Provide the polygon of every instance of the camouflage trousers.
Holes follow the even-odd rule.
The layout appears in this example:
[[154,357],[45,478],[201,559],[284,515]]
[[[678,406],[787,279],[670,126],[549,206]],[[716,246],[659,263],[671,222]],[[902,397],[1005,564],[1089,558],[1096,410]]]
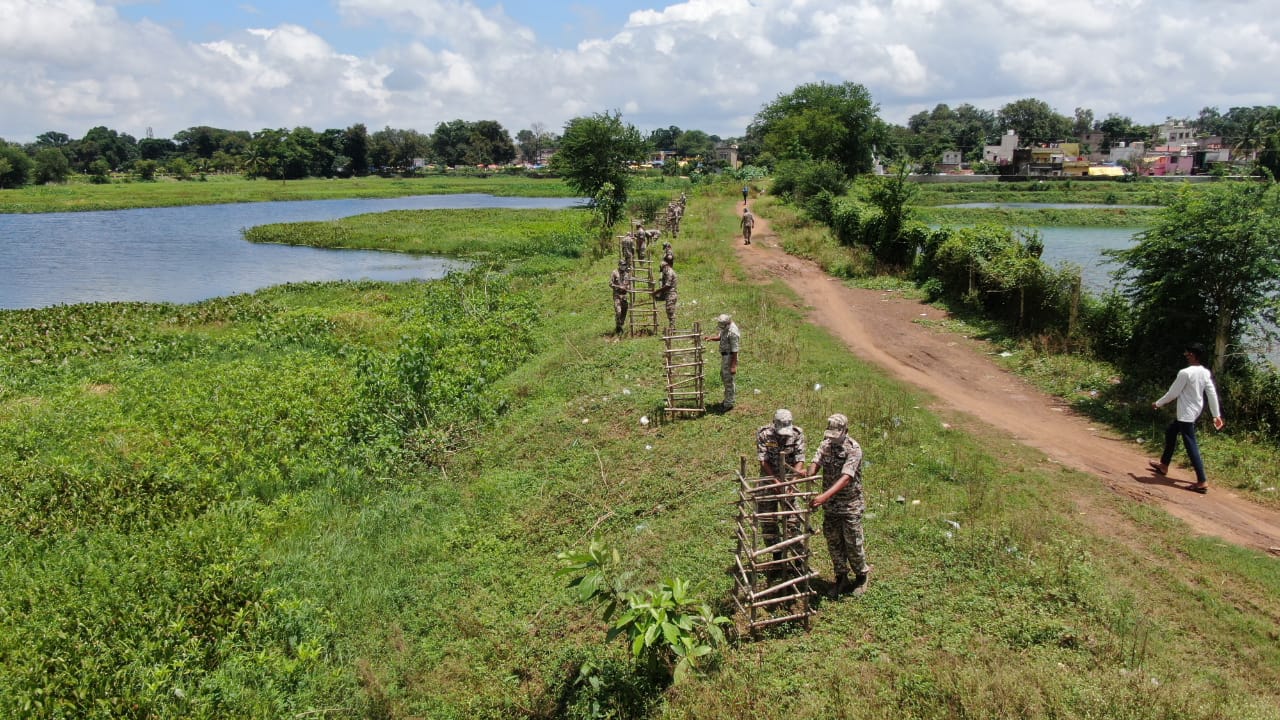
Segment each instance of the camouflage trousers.
[[862,524],[862,508],[858,508],[856,513],[835,513],[828,509],[824,512],[823,525],[823,533],[826,539],[835,575],[861,574],[866,573],[869,567],[866,561],[865,540]]
[[723,407],[730,408],[734,406],[736,401],[736,375],[729,370],[733,359],[730,355],[722,355],[721,377],[724,388],[724,396]]
[[615,330],[618,334],[622,332],[629,305],[626,295],[615,295],[613,299],[614,304],[615,322]]
[[677,297],[676,293],[672,292],[665,299],[665,310],[668,320],[668,326],[675,327],[675,320],[677,301]]

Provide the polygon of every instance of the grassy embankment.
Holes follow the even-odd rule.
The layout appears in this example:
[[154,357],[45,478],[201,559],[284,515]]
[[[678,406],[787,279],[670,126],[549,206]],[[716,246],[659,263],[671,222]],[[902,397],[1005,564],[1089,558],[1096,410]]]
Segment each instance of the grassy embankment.
[[[1005,328],[963,307],[939,303],[953,315],[941,329],[990,342],[993,353],[1010,352],[1009,356],[996,358],[1002,365],[1035,383],[1039,388],[1067,401],[1075,410],[1114,427],[1127,436],[1159,449],[1168,415],[1149,411],[1150,400],[1163,394],[1168,386],[1120,387],[1115,382],[1123,373],[1112,364],[1062,352],[1060,346],[1043,338],[1018,338]],[[756,204],[785,238],[784,247],[790,253],[815,260],[831,274],[849,279],[861,287],[887,288],[922,297],[910,282],[872,274],[874,263],[864,250],[841,247],[824,226],[810,221],[792,208],[764,195]],[[1214,482],[1243,491],[1257,502],[1280,508],[1279,485],[1272,470],[1280,461],[1280,454],[1265,441],[1234,427],[1225,433],[1204,432],[1199,437],[1206,446]],[[1021,217],[995,221],[1001,224],[1032,226],[1040,224],[1035,214],[1048,211],[1025,211]],[[983,210],[955,210],[958,225],[986,221]],[[924,217],[926,208],[915,208],[912,218]],[[1100,210],[1068,211],[1083,216]],[[998,196],[992,202],[1009,200]]]
[[[45,681],[90,717],[94,698],[124,702],[97,715],[223,715],[363,717],[545,717],[581,715],[591,692],[572,685],[578,662],[592,657],[605,667],[606,687],[630,715],[684,718],[801,717],[1278,717],[1280,584],[1274,560],[1198,537],[1160,513],[1117,499],[1094,483],[959,418],[934,415],[926,399],[853,359],[837,342],[801,320],[801,300],[743,275],[728,244],[737,224],[731,194],[694,197],[676,248],[683,318],[708,323],[717,312],[732,311],[745,333],[738,408],[730,414],[641,427],[639,416],[658,417],[662,388],[657,340],[613,340],[605,279],[613,260],[559,262],[558,274],[516,272],[511,295],[490,275],[442,285],[332,284],[293,286],[187,307],[92,306],[0,315],[6,349],[0,404],[0,450],[7,470],[5,508],[28,496],[45,499],[5,521],[0,683],[10,715]],[[868,543],[877,570],[867,597],[825,603],[811,633],[785,631],[729,650],[718,673],[659,694],[626,674],[623,648],[603,642],[603,626],[563,593],[552,556],[600,531],[647,581],[678,574],[721,603],[730,586],[732,472],[758,425],[787,405],[815,437],[826,414],[843,410],[867,453]],[[412,425],[404,392],[426,392],[425,426]]]
[[384,178],[375,176],[341,179],[315,178],[283,182],[263,179],[249,180],[237,175],[210,175],[206,181],[180,181],[165,177],[153,182],[120,181],[99,185],[83,182],[0,190],[0,213],[42,213],[270,201],[400,197],[409,195],[479,193],[501,196],[568,197],[574,193],[561,182],[498,174],[486,177],[466,175],[434,175],[416,178]]
[[1177,192],[1192,185],[1159,182],[1052,181],[1019,183],[920,183],[916,203],[915,218],[931,224],[960,224],[995,223],[1013,226],[1145,227],[1150,225],[1158,210],[1142,208],[1040,209],[950,208],[937,206],[968,203],[1072,203],[1162,206],[1168,204]]

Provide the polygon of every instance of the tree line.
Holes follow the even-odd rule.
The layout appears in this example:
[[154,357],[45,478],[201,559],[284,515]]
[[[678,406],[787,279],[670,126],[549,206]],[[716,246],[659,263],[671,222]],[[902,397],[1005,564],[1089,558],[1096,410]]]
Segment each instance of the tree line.
[[[286,180],[307,177],[345,177],[412,172],[417,165],[454,166],[538,164],[545,150],[557,150],[563,138],[538,121],[512,136],[498,121],[489,120],[470,121],[460,119],[438,123],[432,133],[387,127],[370,133],[364,124],[320,131],[305,127],[266,129],[254,132],[195,125],[168,138],[137,138],[103,126],[93,127],[79,140],[59,131],[47,131],[26,145],[0,141],[0,189],[65,181],[72,174],[79,173],[96,182],[108,182],[112,173],[128,172],[148,181],[161,171],[179,179],[213,173],[242,173],[248,177]],[[650,132],[637,159],[643,159],[644,151],[665,150],[685,158],[710,159],[720,138],[698,130],[684,130],[674,125]]]

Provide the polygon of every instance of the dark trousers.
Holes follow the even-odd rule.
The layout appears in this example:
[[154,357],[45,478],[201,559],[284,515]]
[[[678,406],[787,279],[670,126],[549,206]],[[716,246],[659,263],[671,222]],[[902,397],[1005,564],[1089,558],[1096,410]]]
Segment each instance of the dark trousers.
[[1165,444],[1160,463],[1167,466],[1172,458],[1175,449],[1178,436],[1182,437],[1188,456],[1195,471],[1198,483],[1203,484],[1207,482],[1202,459],[1199,451],[1196,433],[1196,426],[1194,422],[1185,422],[1175,420],[1169,424],[1166,430]]

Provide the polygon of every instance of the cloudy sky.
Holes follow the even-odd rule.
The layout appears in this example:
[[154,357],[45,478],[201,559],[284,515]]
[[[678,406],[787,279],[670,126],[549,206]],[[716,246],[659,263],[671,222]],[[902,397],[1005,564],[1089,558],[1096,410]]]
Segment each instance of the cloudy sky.
[[993,110],[1014,99],[1037,96],[1069,116],[1077,106],[1090,107],[1099,119],[1114,111],[1144,123],[1197,114],[1203,106],[1280,105],[1280,0],[692,0],[671,4],[625,0],[592,3],[567,0],[232,0],[0,0],[0,138],[23,142],[51,129],[79,137],[98,124],[143,138],[150,127],[158,138],[198,124],[245,130],[306,125],[318,130],[363,122],[372,130],[387,126],[431,131],[439,121],[497,119],[512,133],[538,122],[556,131],[571,117],[616,109],[643,131],[672,125],[737,137],[764,103],[806,81],[859,82],[870,90],[884,118],[895,123],[938,103],[970,103]]

